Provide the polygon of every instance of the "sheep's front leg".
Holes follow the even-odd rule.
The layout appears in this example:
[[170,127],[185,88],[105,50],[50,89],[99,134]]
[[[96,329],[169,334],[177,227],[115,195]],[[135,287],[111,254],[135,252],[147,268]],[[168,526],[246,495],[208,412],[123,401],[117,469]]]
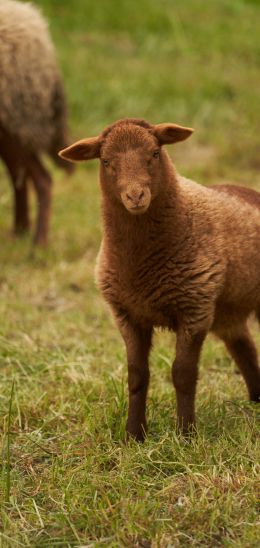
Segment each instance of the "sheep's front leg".
[[129,398],[128,417],[126,427],[127,435],[139,441],[143,441],[145,436],[146,428],[146,419],[145,415],[146,407],[146,400],[149,381],[149,367],[148,360],[152,339],[152,329],[144,329],[138,325],[134,325],[129,321],[125,319],[119,323],[120,331],[123,337],[126,346],[128,369],[128,378]]
[[198,375],[198,363],[200,352],[205,336],[206,335],[201,333],[194,335],[186,334],[185,332],[181,332],[177,335],[176,356],[172,370],[172,375],[174,386],[176,390],[177,406],[177,427],[178,431],[185,434],[186,433],[191,432],[195,425],[195,398],[196,386]]

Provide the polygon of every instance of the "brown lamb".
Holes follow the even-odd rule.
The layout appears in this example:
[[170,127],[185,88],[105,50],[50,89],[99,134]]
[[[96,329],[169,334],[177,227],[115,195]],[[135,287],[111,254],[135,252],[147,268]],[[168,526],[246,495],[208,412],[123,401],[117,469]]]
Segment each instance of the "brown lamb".
[[260,402],[260,372],[256,349],[247,327],[247,319],[253,311],[260,321],[260,194],[255,191],[235,186],[204,187],[177,174],[168,154],[162,145],[184,140],[194,131],[174,124],[151,125],[140,119],[123,119],[106,128],[100,136],[80,141],[61,151],[60,155],[71,162],[100,158],[100,176],[104,229],[104,235],[97,263],[97,281],[105,299],[109,303],[126,346],[128,364],[129,408],[126,433],[138,440],[143,440],[146,429],[145,407],[149,378],[148,359],[154,327],[158,326],[175,331],[177,336],[176,355],[172,370],[172,376],[177,398],[178,429],[185,433],[193,429],[195,422],[195,393],[198,374],[198,361],[203,342],[209,330],[221,338],[240,369],[247,385],[250,400]]

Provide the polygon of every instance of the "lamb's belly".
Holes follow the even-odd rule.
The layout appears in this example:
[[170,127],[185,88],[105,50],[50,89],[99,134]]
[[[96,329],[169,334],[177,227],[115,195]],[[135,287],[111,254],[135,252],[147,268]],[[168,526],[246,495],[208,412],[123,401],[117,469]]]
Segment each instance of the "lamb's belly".
[[232,333],[236,333],[245,323],[251,311],[244,307],[237,307],[223,304],[223,305],[217,307],[213,323],[210,330],[221,338],[224,338],[232,335]]
[[169,300],[170,301],[167,305],[158,301],[157,302],[139,298],[135,295],[132,299],[128,298],[125,303],[123,303],[131,318],[139,324],[145,326],[151,326],[167,328],[175,331],[177,328],[177,313],[173,303]]
[[154,311],[150,311],[144,308],[140,309],[136,309],[130,310],[130,314],[133,319],[139,324],[145,327],[157,327],[166,328],[170,330],[176,331],[178,326],[177,321],[177,315],[173,313],[167,313],[163,311],[159,310]]

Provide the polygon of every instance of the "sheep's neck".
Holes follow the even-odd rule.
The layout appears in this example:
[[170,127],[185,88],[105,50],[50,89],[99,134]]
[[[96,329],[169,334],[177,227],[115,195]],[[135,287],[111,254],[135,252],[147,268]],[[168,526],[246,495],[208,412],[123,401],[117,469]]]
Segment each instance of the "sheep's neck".
[[186,214],[178,198],[178,185],[176,181],[170,181],[152,202],[147,212],[137,216],[132,215],[124,208],[123,204],[117,203],[104,199],[103,204],[103,214],[105,234],[105,239],[110,243],[112,248],[117,251],[122,258],[131,255],[144,255],[150,249],[158,247],[158,243],[166,249],[171,249],[171,253],[178,250],[185,237],[186,234],[189,229]]

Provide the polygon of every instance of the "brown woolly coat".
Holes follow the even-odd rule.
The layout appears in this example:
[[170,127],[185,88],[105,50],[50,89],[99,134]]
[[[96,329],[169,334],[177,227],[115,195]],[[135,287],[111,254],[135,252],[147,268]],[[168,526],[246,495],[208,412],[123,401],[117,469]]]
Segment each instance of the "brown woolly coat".
[[183,177],[177,176],[173,169],[168,156],[164,150],[164,164],[167,169],[164,190],[156,202],[151,205],[146,215],[132,218],[123,208],[114,216],[108,204],[103,200],[104,237],[97,265],[97,281],[106,300],[121,310],[125,309],[136,322],[144,326],[161,326],[176,330],[181,322],[190,333],[203,329],[211,330],[220,335],[236,330],[252,311],[260,313],[260,217],[259,210],[235,194],[227,198],[226,193],[199,185]]

